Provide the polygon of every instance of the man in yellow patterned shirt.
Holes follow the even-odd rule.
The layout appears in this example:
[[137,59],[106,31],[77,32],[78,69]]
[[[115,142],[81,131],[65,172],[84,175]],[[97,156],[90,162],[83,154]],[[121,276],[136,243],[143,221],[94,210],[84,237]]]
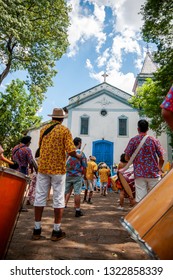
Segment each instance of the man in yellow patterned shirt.
[[98,174],[100,178],[100,191],[101,195],[102,195],[106,196],[107,192],[108,183],[108,179],[110,174],[110,170],[106,164],[107,163],[103,163],[101,166],[101,167],[98,172]]
[[[47,115],[52,117],[52,122],[51,122],[43,127],[40,132],[40,137],[39,141],[40,153],[36,186],[36,192],[34,205],[35,207],[35,226],[33,232],[33,239],[37,240],[41,238],[41,220],[43,211],[46,204],[46,200],[50,186],[52,187],[53,191],[54,224],[51,239],[53,241],[57,241],[65,237],[65,233],[61,229],[61,223],[64,207],[65,206],[64,199],[65,188],[66,170],[66,153],[73,157],[75,157],[80,160],[81,155],[76,153],[76,148],[73,142],[73,139],[70,130],[66,127],[62,125],[63,120],[68,116],[64,110],[60,108],[54,108],[52,115]],[[46,130],[49,133],[45,133]]]
[[[88,204],[92,204],[92,202],[91,200],[93,195],[94,187],[94,178],[97,177],[96,173],[98,169],[98,167],[95,161],[96,161],[96,158],[94,156],[90,156],[89,159],[88,164],[87,162],[86,176],[87,180],[85,180],[85,185],[86,189],[85,190],[83,202],[86,202],[86,200]],[[87,201],[87,195],[89,189],[89,196]]]

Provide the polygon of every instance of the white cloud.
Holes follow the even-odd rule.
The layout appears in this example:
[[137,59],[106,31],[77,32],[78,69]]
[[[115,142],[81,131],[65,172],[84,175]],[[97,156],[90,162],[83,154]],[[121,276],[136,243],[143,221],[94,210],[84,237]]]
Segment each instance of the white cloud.
[[79,0],[69,0],[69,5],[70,3],[72,7],[72,11],[70,14],[71,25],[69,28],[68,32],[68,36],[70,44],[68,55],[70,57],[74,56],[77,52],[79,49],[79,43],[83,43],[92,38],[96,38],[97,41],[96,50],[98,52],[106,40],[106,33],[103,32],[103,25],[105,18],[105,14],[104,7],[99,8],[95,3],[94,8],[94,12],[93,14],[88,10],[85,7],[84,11],[81,9]]
[[125,37],[118,35],[119,36],[115,36],[113,41],[112,48],[112,55],[116,56],[121,62],[122,58],[122,51],[123,51],[128,54],[129,53],[135,53],[139,55],[141,54],[141,52],[140,48],[139,43],[132,38],[130,37]]
[[104,66],[106,63],[110,55],[110,50],[108,47],[103,53],[102,55],[97,58],[97,66],[100,67]]
[[107,77],[107,82],[124,91],[129,92],[127,93],[132,94],[132,91],[135,80],[135,78],[134,74],[130,72],[126,74],[124,74],[118,71],[119,72],[117,72],[113,70],[109,73],[108,79]]
[[140,28],[142,25],[142,17],[140,13],[139,15],[140,11],[141,5],[144,4],[145,0],[137,0],[139,1],[133,0],[126,0],[124,3],[123,13],[123,17],[125,26],[130,27],[130,29],[135,30],[133,31],[139,32]]
[[98,6],[97,3],[93,3],[94,5],[94,13],[95,17],[99,22],[103,23],[105,19],[105,9],[104,5]]
[[[120,72],[115,70],[116,69],[112,69],[112,71],[107,72],[108,76],[106,79],[106,83],[107,82],[112,85],[113,85],[118,88],[129,93],[130,94],[132,94],[132,89],[135,81],[135,77],[133,73],[130,73],[124,74]],[[104,72],[102,71],[96,73],[93,71],[91,72],[90,73],[90,77],[96,80],[100,83],[102,83],[104,80],[103,76],[102,76]]]
[[86,62],[86,68],[90,70],[94,69],[93,68],[93,67],[91,63],[90,59],[87,59]]
[[[123,74],[122,70],[125,62],[125,56],[132,54],[135,56],[133,63],[132,68],[141,69],[142,65],[144,49],[141,46],[141,41],[140,29],[142,25],[142,16],[139,14],[141,5],[144,4],[145,0],[89,0],[91,1],[67,0],[72,6],[72,11],[70,15],[71,21],[71,25],[69,29],[69,37],[70,45],[68,55],[70,57],[75,56],[80,50],[85,43],[92,39],[90,47],[91,56],[90,58],[90,53],[87,53],[86,65],[85,65],[89,72],[90,77],[100,82],[103,82],[102,71],[99,69],[101,68],[107,71],[109,75],[107,79],[108,82],[128,92],[131,92],[135,78],[131,70],[131,72]],[[109,20],[107,12],[109,7],[113,16]]]

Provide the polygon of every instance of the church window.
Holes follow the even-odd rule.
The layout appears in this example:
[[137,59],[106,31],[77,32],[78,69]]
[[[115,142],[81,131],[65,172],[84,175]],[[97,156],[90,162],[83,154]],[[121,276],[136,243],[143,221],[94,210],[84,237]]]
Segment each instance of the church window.
[[89,117],[87,116],[83,116],[85,117],[81,117],[81,123],[80,134],[88,135],[88,131],[89,121]]
[[123,116],[119,117],[118,121],[119,129],[119,136],[127,136],[127,117],[126,116]]
[[106,109],[102,109],[100,113],[101,113],[102,116],[106,116],[107,114],[107,110]]

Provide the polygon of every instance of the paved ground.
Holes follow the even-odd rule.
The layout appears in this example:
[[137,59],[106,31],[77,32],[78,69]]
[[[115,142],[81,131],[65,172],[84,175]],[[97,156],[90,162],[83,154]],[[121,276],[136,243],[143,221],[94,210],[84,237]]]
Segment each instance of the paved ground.
[[130,210],[127,200],[125,203],[125,211],[117,210],[118,200],[118,194],[114,192],[110,192],[106,197],[100,196],[100,193],[94,192],[93,205],[81,204],[84,216],[78,218],[74,217],[73,196],[72,195],[69,201],[68,208],[65,208],[62,223],[62,228],[66,233],[67,237],[59,242],[52,242],[50,239],[52,229],[53,217],[53,210],[51,206],[51,200],[45,208],[42,223],[42,233],[46,238],[43,240],[35,241],[31,240],[33,226],[34,224],[34,214],[32,206],[27,206],[29,210],[28,212],[22,212],[19,217],[6,257],[9,260],[117,260],[134,260],[149,259],[145,252],[141,249],[137,243],[131,239],[126,231],[122,226],[119,220],[121,216],[125,216]]

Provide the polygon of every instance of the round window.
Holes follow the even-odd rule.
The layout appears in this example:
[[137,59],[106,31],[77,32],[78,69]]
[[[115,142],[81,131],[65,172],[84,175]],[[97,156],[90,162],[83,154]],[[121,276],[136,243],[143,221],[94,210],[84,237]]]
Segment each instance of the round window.
[[102,108],[101,113],[102,116],[106,116],[107,114],[107,110],[103,109]]

